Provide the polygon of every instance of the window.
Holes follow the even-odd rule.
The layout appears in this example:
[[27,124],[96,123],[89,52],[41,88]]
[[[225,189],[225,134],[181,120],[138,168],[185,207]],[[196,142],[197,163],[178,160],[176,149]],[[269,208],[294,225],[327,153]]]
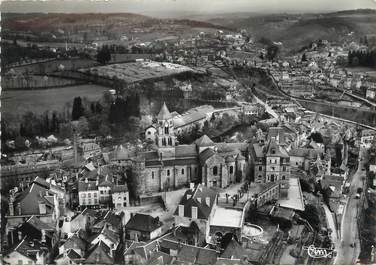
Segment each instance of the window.
[[126,207],[127,205],[126,201],[125,203],[124,201],[123,206]]
[[123,200],[126,201],[128,199],[124,196]]
[[298,165],[298,162],[296,162],[296,165]]
[[192,206],[192,217],[193,219],[197,219],[197,207]]
[[168,145],[172,145],[172,139],[170,138],[168,138]]
[[85,192],[84,194],[83,192],[81,195],[82,198],[85,198],[86,196]]
[[23,261],[22,260],[18,260],[18,265],[22,265],[23,263]]
[[181,174],[184,175],[185,173],[184,168],[181,169]]
[[101,189],[100,194],[103,194],[103,190],[102,191]]
[[271,151],[272,154],[275,154],[276,152],[277,151],[273,148]]
[[283,166],[283,171],[286,171],[286,166]]
[[218,173],[218,168],[219,167],[215,166],[213,168],[213,174],[215,177]]
[[259,171],[262,171],[262,166],[259,166]]
[[283,174],[282,179],[283,180],[285,180],[285,176]]
[[170,176],[170,170],[168,168],[167,172],[167,176]]
[[152,132],[148,131],[148,135],[151,135],[151,133]]
[[152,179],[154,179],[154,171],[152,171]]
[[166,139],[164,137],[162,140],[162,145],[165,146],[166,146]]
[[88,198],[91,198],[91,193],[88,193]]
[[169,134],[169,128],[167,124],[164,129],[165,129],[164,132],[165,134]]
[[233,174],[234,168],[233,170],[233,166],[230,166],[230,174]]
[[96,198],[97,197],[97,193],[94,193],[94,197]]

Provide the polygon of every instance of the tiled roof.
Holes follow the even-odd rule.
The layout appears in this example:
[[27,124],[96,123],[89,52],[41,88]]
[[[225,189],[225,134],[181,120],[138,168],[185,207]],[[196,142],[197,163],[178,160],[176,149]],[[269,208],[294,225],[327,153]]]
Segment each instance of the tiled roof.
[[200,147],[211,146],[215,145],[214,144],[214,142],[206,135],[201,136],[199,139],[198,138],[195,142],[196,145]]
[[196,145],[192,144],[193,145],[179,145],[175,147],[175,157],[197,157],[197,154]]
[[141,214],[137,213],[129,220],[125,227],[127,229],[134,230],[138,231],[151,232],[162,226],[162,222],[158,221],[160,220],[149,215]]
[[202,165],[205,164],[206,160],[215,155],[216,153],[215,151],[210,148],[208,148],[206,149],[199,154],[199,158]]

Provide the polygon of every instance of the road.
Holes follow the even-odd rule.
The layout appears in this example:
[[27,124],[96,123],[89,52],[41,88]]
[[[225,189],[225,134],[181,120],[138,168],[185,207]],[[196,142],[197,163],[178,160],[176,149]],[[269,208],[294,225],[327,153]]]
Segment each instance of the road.
[[[348,200],[345,209],[345,213],[342,218],[341,225],[341,241],[338,246],[337,251],[337,255],[334,261],[334,265],[346,265],[355,264],[358,256],[360,252],[360,245],[357,224],[357,216],[361,206],[361,199],[356,199],[355,196],[358,188],[363,186],[363,178],[366,174],[366,171],[362,171],[364,164],[364,159],[365,151],[362,147],[359,153],[359,164],[358,169],[353,176],[351,182],[350,187],[350,191],[348,195]],[[356,247],[351,247],[350,244],[356,242]]]

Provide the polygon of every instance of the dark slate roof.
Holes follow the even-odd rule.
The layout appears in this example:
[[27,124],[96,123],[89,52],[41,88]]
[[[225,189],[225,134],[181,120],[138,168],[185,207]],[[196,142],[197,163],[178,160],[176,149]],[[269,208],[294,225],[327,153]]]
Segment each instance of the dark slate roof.
[[[197,215],[198,219],[208,219],[213,207],[215,201],[218,194],[213,190],[204,186],[200,183],[194,190],[188,189],[185,193],[178,205],[184,205],[184,216],[187,217],[192,218],[192,206],[197,208]],[[210,199],[210,205],[206,205],[206,199],[208,196]],[[179,207],[175,211],[174,215],[179,215]],[[199,203],[199,197],[202,200]]]
[[50,231],[54,231],[55,229],[55,228],[48,224],[41,221],[40,219],[33,215],[33,216],[30,217],[26,222],[34,227],[38,230],[40,231],[43,230]]
[[247,254],[243,247],[233,238],[232,239],[228,244],[224,251],[221,255],[222,258],[237,259],[241,259]]
[[150,257],[148,263],[147,261],[147,265],[163,265],[170,264],[172,261],[173,259],[174,258],[169,255],[163,252],[159,251],[155,252],[153,252]]
[[36,177],[33,181],[35,183],[36,183],[41,186],[47,189],[51,188],[50,187],[50,183],[49,183],[44,179],[40,177]]
[[87,264],[113,264],[114,260],[111,253],[111,249],[104,243],[100,240],[99,242],[90,249],[89,248],[88,254],[84,263]]
[[160,120],[167,120],[172,118],[172,116],[167,107],[165,103],[166,102],[164,102],[162,107],[160,111],[157,116],[157,119]]
[[[52,202],[45,197],[54,196],[49,190],[41,186],[37,183],[33,183],[29,188],[18,194],[16,196],[15,200],[13,204],[15,207],[20,202],[21,210],[21,215],[40,215],[39,204],[40,201],[46,204],[46,213],[51,215],[54,210],[54,206]],[[19,214],[15,210],[15,215]]]
[[153,218],[153,217],[149,215],[141,214],[137,213],[129,220],[125,227],[126,229],[140,231],[147,232],[151,232],[155,230],[163,225],[159,220],[159,218]]
[[125,185],[115,185],[112,189],[112,193],[128,192],[126,191],[128,191],[128,187],[125,183]]
[[84,191],[97,190],[98,188],[96,184],[96,181],[88,180],[87,183],[85,181],[81,181],[81,179],[78,184],[78,191],[81,192],[79,191]]
[[65,247],[66,248],[72,248],[74,246],[79,249],[84,250],[86,249],[87,243],[79,236],[79,232],[77,232],[74,234],[66,240],[63,244]]
[[291,150],[290,149],[289,155],[292,156],[303,157],[312,159],[317,158],[318,150],[310,148],[295,148]]
[[217,254],[215,250],[207,249],[184,244],[179,252],[177,256],[178,261],[188,262],[193,264],[206,265],[211,264],[215,264],[215,263],[217,259]]
[[201,136],[199,139],[198,138],[195,142],[196,145],[200,147],[211,146],[215,145],[214,144],[214,142],[206,135]]
[[[273,140],[270,140],[267,151],[267,156],[278,157],[289,157],[286,151]],[[274,148],[275,152],[273,155],[272,151]]]
[[22,241],[18,243],[15,247],[12,248],[8,251],[5,253],[10,253],[14,251],[19,253],[24,256],[29,258],[35,261],[37,260],[36,255],[37,252],[40,251],[47,253],[48,249],[45,247],[39,242],[35,240],[30,239],[26,237],[24,237]]

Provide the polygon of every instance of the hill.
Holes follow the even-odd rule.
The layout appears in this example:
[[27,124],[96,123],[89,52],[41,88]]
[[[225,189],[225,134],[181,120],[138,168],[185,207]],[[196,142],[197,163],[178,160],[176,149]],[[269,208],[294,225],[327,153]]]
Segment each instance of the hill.
[[214,28],[223,29],[223,26],[214,25],[213,23],[186,19],[160,19],[132,13],[93,13],[77,14],[55,13],[41,14],[43,13],[24,14],[4,13],[2,16],[2,28],[6,30],[15,31],[29,31],[33,32],[42,31],[54,31],[59,29],[64,30],[85,30],[89,28],[101,27],[107,30],[128,30],[136,28],[148,29],[148,28],[168,26],[174,26],[202,28]]
[[274,41],[278,41],[283,43],[286,50],[291,51],[297,50],[301,47],[306,45],[311,42],[320,39],[325,39],[331,41],[340,41],[348,37],[349,33],[354,32],[350,35],[356,40],[367,34],[376,34],[376,10],[368,9],[362,9],[360,10],[349,10],[331,13],[319,14],[284,14],[254,15],[247,18],[238,18],[235,16],[231,18],[219,17],[209,19],[209,22],[218,24],[238,30],[242,29],[246,29],[256,40],[265,37]]

